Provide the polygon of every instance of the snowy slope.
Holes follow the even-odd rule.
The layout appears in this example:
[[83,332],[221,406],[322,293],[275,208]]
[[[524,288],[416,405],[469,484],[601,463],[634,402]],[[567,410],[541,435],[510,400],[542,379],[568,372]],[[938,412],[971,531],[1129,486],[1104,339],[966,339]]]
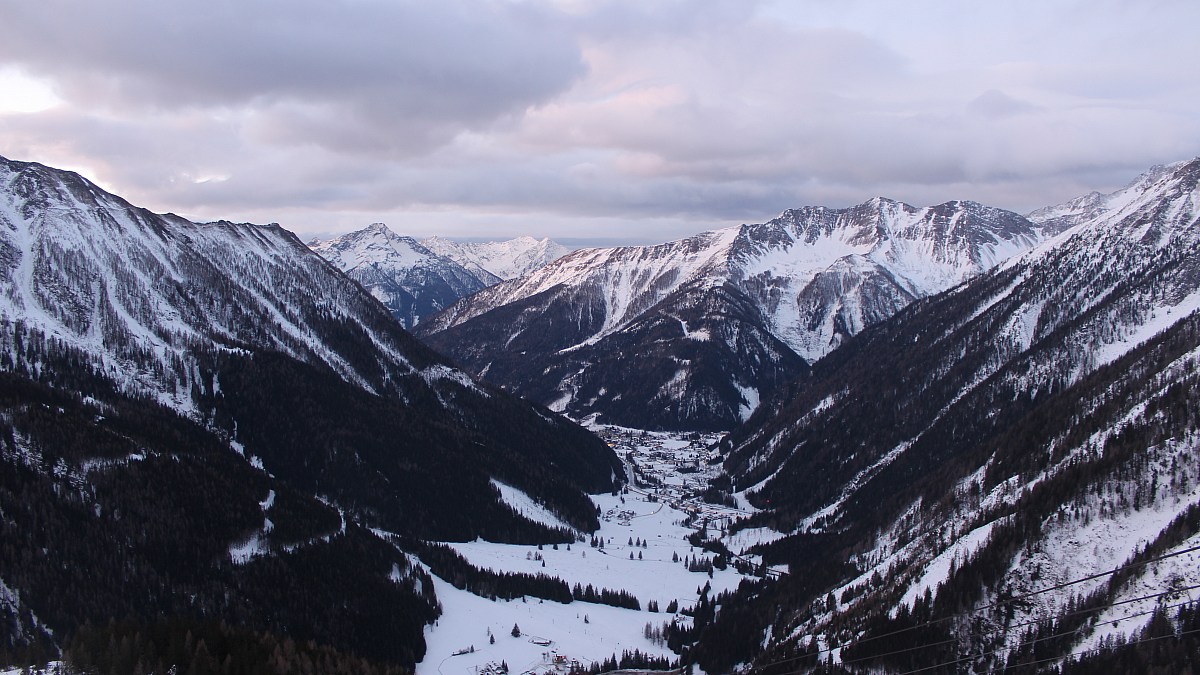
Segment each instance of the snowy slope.
[[361,284],[409,329],[424,317],[437,312],[461,298],[500,280],[491,274],[472,272],[448,257],[435,253],[410,237],[397,235],[380,222],[363,230],[352,232],[330,240],[310,242],[309,247]]
[[1140,195],[1153,191],[1155,184],[1187,162],[1181,162],[1170,165],[1158,165],[1153,167],[1126,186],[1112,193],[1106,194],[1094,192],[1076,198],[1062,204],[1043,207],[1026,215],[1030,220],[1040,225],[1052,234],[1062,232],[1078,224],[1095,220],[1107,212],[1121,208]]
[[[1200,317],[1200,159],[1150,170],[1123,190],[1041,213],[1048,219],[1084,214],[1068,229],[946,294],[918,303],[819,362],[810,378],[795,384],[786,400],[760,412],[722,443],[736,496],[766,510],[743,525],[770,524],[785,537],[759,548],[765,557],[787,562],[800,550],[811,557],[832,556],[850,569],[832,572],[771,629],[780,652],[815,635],[826,644],[835,629],[843,645],[932,617],[947,626],[937,632],[960,653],[979,653],[976,669],[995,668],[998,660],[1096,647],[1108,635],[1136,636],[1152,615],[1144,611],[1176,588],[1200,584],[1191,554],[1119,575],[1058,588],[1063,583],[1194,546],[1200,530],[1197,452]],[[847,645],[835,658],[863,658],[902,646],[881,638],[872,647]],[[929,664],[910,650],[883,662],[907,670]],[[1072,627],[1057,646],[1034,646],[1035,633]],[[1094,607],[1095,622],[1070,611]],[[1006,598],[1035,594],[1013,605]]]
[[458,242],[440,237],[431,237],[420,241],[426,248],[459,264],[475,273],[482,279],[487,280],[489,275],[495,278],[487,284],[520,277],[569,253],[571,249],[547,238],[537,239],[526,235],[509,240],[496,242]]
[[[363,289],[280,227],[221,222],[200,224],[134,207],[74,174],[33,164],[0,160],[0,363],[4,370],[39,375],[49,361],[97,372],[127,395],[145,396],[206,424],[219,417],[226,433],[259,431],[261,444],[272,448],[280,441],[263,420],[286,411],[261,408],[285,400],[319,408],[291,425],[292,430],[314,425],[307,437],[276,448],[275,462],[287,462],[334,424],[347,423],[363,435],[342,454],[316,445],[309,450],[324,453],[323,465],[343,461],[366,467],[369,448],[379,448],[379,461],[393,461],[412,435],[448,456],[458,448],[485,455],[475,468],[530,490],[535,472],[559,470],[594,488],[609,487],[615,458],[591,435],[509,396],[483,386],[414,339]],[[319,412],[351,399],[366,393],[352,413],[322,423]],[[350,424],[367,406],[396,407],[388,419]],[[374,436],[384,424],[401,424],[401,415],[412,415],[402,431],[388,431],[386,452]],[[361,251],[390,260],[397,249],[366,246]],[[484,479],[474,489],[485,492],[484,502],[501,508]],[[581,491],[555,489],[559,496],[583,504]],[[245,375],[257,368],[279,381],[258,381]],[[288,466],[298,479],[316,480],[301,467]],[[240,420],[244,407],[257,409],[250,419]],[[534,461],[528,453],[548,452]],[[537,465],[515,468],[526,459]],[[250,450],[266,459],[262,447]],[[360,391],[341,390],[346,383]]]
[[695,281],[717,284],[723,260],[727,259],[737,229],[727,229],[653,247],[624,247],[605,249],[583,249],[569,254],[524,276],[494,286],[478,296],[461,302],[434,318],[423,330],[428,333],[446,329],[466,321],[492,309],[561,288],[577,293],[585,292],[595,296],[594,301],[600,304],[603,320],[597,330],[589,334],[589,338],[600,337],[614,331],[682,286]]
[[953,202],[919,209],[900,202],[878,198],[848,209],[807,208],[789,211],[769,223],[744,227],[735,265],[746,287],[755,289],[775,333],[807,360],[814,361],[835,348],[842,340],[891,315],[915,299],[943,291],[1041,242],[1041,230],[1016,214],[970,202]]
[[[167,377],[150,371],[146,364],[163,364],[183,378],[171,405],[187,410],[191,372],[177,363],[189,361],[195,343],[214,344],[223,349],[269,349],[328,367],[345,379],[373,392],[382,387],[381,372],[388,378],[444,379],[444,372],[437,359],[395,328],[384,312],[288,232],[279,227],[220,222],[197,224],[172,215],[157,215],[134,207],[73,174],[3,159],[0,163],[0,317],[9,325],[18,324],[83,350],[99,367],[116,372],[130,386],[158,393]],[[374,353],[362,354],[329,345],[323,331],[337,324],[357,324],[374,346]]]

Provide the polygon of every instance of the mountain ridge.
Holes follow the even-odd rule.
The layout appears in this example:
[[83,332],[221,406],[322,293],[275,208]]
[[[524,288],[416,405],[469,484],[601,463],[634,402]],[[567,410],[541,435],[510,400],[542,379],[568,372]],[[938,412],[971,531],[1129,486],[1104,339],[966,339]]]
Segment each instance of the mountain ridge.
[[422,244],[438,254],[451,259],[468,269],[481,271],[495,278],[495,282],[512,279],[525,275],[569,253],[571,249],[547,238],[539,239],[526,235],[503,241],[471,242],[461,242],[438,236],[429,237],[421,240]]
[[382,223],[375,223],[364,229],[329,240],[309,242],[309,247],[358,282],[386,307],[407,328],[411,328],[424,317],[437,312],[464,296],[469,295],[499,280],[491,275],[482,277],[453,261],[432,251],[413,238],[395,234]]
[[[461,300],[417,327],[417,335],[485,379],[573,416],[636,427],[715,430],[733,428],[780,382],[802,373],[806,364],[828,353],[849,336],[890,315],[914,299],[939,292],[1043,240],[1040,228],[1020,215],[966,201],[921,208],[878,197],[848,210],[817,207],[791,210],[766,223],[722,229],[655,246],[578,250],[518,279],[502,282]],[[687,326],[711,323],[714,316],[739,316],[737,334],[752,335],[754,357],[743,358],[748,343],[737,339],[703,340]],[[675,356],[678,368],[670,368],[664,342],[675,344],[679,353],[694,352],[695,342],[707,342],[701,362],[717,366],[703,377],[691,367],[692,358]],[[654,374],[633,400],[615,401],[626,368]],[[653,345],[629,337],[648,323],[679,326],[668,334],[654,332]],[[699,299],[719,287],[727,305],[722,309]],[[598,367],[595,363],[616,352],[631,363]],[[559,377],[523,378],[517,361],[529,361],[528,370]],[[670,405],[676,395],[692,399],[680,409]],[[639,363],[644,353],[656,363]]]
[[[1153,602],[1138,598],[1165,590],[1157,574],[1135,563],[1164,554],[1179,561],[1162,564],[1183,585],[1198,583],[1192,547],[1200,543],[1200,495],[1195,482],[1200,410],[1195,407],[1200,337],[1200,168],[1200,159],[1149,172],[1106,200],[1113,205],[960,287],[913,303],[848,341],[722,441],[727,495],[762,510],[729,530],[758,533],[756,550],[769,563],[806,569],[761,599],[730,599],[763,604],[719,618],[711,634],[712,669],[730,662],[719,632],[753,619],[772,644],[758,660],[765,665],[781,657],[799,661],[817,648],[796,638],[807,635],[821,645],[839,639],[841,658],[880,668],[915,669],[964,657],[980,671],[1105,645],[1116,634],[1137,636],[1139,629],[1086,621],[1086,617],[1150,616]],[[890,635],[930,625],[921,642],[938,644],[919,651]],[[1055,583],[1098,575],[1086,586],[1055,588]],[[1129,562],[1136,567],[1108,582],[1104,573]],[[1009,607],[1004,599],[1033,593],[1023,605]]]
[[460,243],[438,237],[420,240],[396,234],[383,223],[374,223],[366,228],[326,240],[312,240],[309,247],[361,284],[389,310],[406,328],[411,329],[421,320],[449,306],[458,300],[504,280],[524,274],[567,252],[566,248],[546,239],[522,237],[502,242]]

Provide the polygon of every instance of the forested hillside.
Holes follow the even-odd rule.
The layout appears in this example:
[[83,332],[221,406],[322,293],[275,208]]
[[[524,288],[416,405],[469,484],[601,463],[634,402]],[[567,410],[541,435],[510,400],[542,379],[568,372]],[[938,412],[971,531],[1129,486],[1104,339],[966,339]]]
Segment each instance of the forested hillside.
[[[617,458],[592,433],[472,379],[409,336],[377,301],[280,227],[193,222],[140,210],[71,173],[3,159],[0,163],[0,492],[0,613],[6,620],[2,663],[24,663],[66,649],[87,625],[97,630],[115,620],[137,635],[162,619],[193,627],[223,620],[238,640],[314,642],[311,658],[365,658],[382,667],[412,667],[424,654],[423,628],[439,615],[437,599],[426,573],[383,532],[443,540],[568,541],[598,525],[587,491],[610,491],[621,476]],[[564,523],[554,527],[524,518],[504,501],[495,481],[525,493]]]
[[[1200,539],[1200,313],[1199,160],[1157,171],[1109,200],[1114,206],[1010,264],[953,291],[915,304],[838,349],[723,442],[730,489],[763,509],[732,529],[766,527],[778,534],[758,549],[769,563],[787,564],[792,572],[767,593],[730,599],[700,646],[706,666],[719,671],[751,658],[764,669],[814,653],[860,668],[993,670],[1022,663],[1048,664],[1066,656],[1136,638],[1157,610],[1182,633],[1189,620],[1186,589],[1196,587]],[[737,646],[721,637],[756,622],[758,635],[770,636],[762,653],[748,637]],[[1175,647],[1194,650],[1194,638]]]

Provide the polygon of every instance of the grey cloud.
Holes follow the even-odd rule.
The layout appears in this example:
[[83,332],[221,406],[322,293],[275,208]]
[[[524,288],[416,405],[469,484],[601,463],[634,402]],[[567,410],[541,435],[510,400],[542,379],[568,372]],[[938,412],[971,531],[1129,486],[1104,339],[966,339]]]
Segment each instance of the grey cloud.
[[1040,107],[1026,101],[1020,100],[996,89],[990,89],[972,100],[967,105],[967,113],[994,118],[1002,118],[1037,111]]
[[[849,3],[856,11],[842,17],[846,3],[724,0],[635,2],[622,0],[262,1],[69,3],[65,0],[0,0],[0,64],[16,63],[56,81],[67,104],[32,115],[0,115],[0,154],[90,168],[108,186],[139,204],[207,219],[274,220],[327,234],[381,220],[412,233],[482,234],[490,221],[510,234],[668,238],[715,226],[768,219],[784,209],[809,204],[845,206],[879,194],[921,205],[965,198],[1023,211],[1093,190],[1116,188],[1150,165],[1200,153],[1200,84],[1190,75],[1199,54],[1190,33],[1193,3],[1160,4],[1158,18],[1096,12],[1075,22],[1073,9],[1042,10],[1043,3],[938,12],[939,3]],[[1164,36],[1131,41],[1158,25]]]
[[323,0],[178,2],[149,0],[79,3],[68,0],[3,0],[5,19],[0,25],[0,58],[54,79],[69,100],[82,105],[141,111],[254,107],[263,125],[277,129],[278,137],[289,140],[302,136],[335,149],[344,141],[353,152],[362,145],[343,131],[346,125],[360,125],[362,134],[376,134],[394,151],[425,151],[465,128],[479,127],[543,101],[562,91],[585,72],[578,46],[569,34],[550,29],[556,17],[535,7],[502,2],[371,0],[328,2]]

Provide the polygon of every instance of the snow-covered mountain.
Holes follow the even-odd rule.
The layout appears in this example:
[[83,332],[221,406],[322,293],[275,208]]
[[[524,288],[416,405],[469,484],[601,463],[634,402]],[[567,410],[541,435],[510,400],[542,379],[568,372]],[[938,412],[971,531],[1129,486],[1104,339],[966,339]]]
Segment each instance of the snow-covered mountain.
[[436,253],[412,238],[395,234],[384,223],[376,223],[363,230],[352,232],[330,240],[310,242],[309,247],[357,281],[388,308],[406,328],[411,328],[423,318],[441,310],[458,300],[501,280],[485,271],[470,271],[448,257]]
[[411,329],[421,320],[482,289],[504,280],[520,276],[565,254],[570,250],[550,240],[523,237],[501,242],[461,243],[438,237],[432,237],[420,241],[394,233],[384,223],[375,223],[367,228],[327,240],[313,240],[308,246],[358,282],[386,306],[405,327]]
[[1175,166],[1158,165],[1152,167],[1129,184],[1113,193],[1105,194],[1095,191],[1062,204],[1044,207],[1027,214],[1028,218],[1041,226],[1050,234],[1055,234],[1085,222],[1093,221],[1108,212],[1119,209],[1148,192],[1152,192],[1164,176],[1170,174]]
[[[921,209],[881,198],[846,209],[809,208],[790,211],[767,223],[719,230],[662,245],[578,250],[526,275],[491,287],[462,300],[422,324],[418,332],[434,346],[482,376],[524,396],[578,416],[598,414],[603,421],[645,427],[727,429],[748,416],[764,395],[865,327],[891,315],[915,299],[940,292],[1042,241],[1041,228],[1018,214],[963,201]],[[639,372],[636,392],[630,390],[627,372]]]
[[421,240],[423,245],[437,254],[453,260],[476,274],[482,279],[487,279],[489,275],[495,278],[489,284],[522,276],[569,253],[571,249],[546,238],[538,239],[528,236],[522,236],[510,240],[495,242],[458,242],[440,237],[432,237]]
[[[573,434],[568,425],[477,383],[414,339],[356,285],[281,227],[221,222],[198,224],[173,215],[159,215],[134,207],[74,174],[33,164],[0,160],[0,322],[4,351],[20,362],[17,343],[33,354],[35,342],[54,352],[69,351],[81,364],[103,374],[125,393],[149,397],[189,416],[213,415],[207,408],[235,396],[213,372],[225,361],[275,354],[327,372],[369,394],[420,409],[437,421],[477,430],[493,414],[509,423],[523,418],[535,428],[543,424]],[[601,459],[598,487],[609,485],[610,460]],[[490,438],[485,445],[505,444],[504,435],[481,429]],[[597,440],[581,447],[601,447]]]
[[[137,208],[73,173],[0,158],[0,514],[0,617],[6,661],[16,649],[53,654],[87,622],[100,627],[121,616],[224,620],[255,630],[271,630],[409,667],[423,654],[423,626],[437,619],[437,600],[427,577],[384,531],[425,539],[530,542],[568,541],[599,526],[588,492],[613,490],[622,467],[609,448],[586,430],[467,376],[411,336],[364,289],[277,225],[198,223]],[[575,530],[556,529],[524,517],[505,501],[500,482]]]
[[[759,666],[785,659],[795,663],[832,657],[860,668],[915,670],[948,663],[985,673],[1004,663],[1048,662],[1103,645],[1113,649],[1112,635],[1135,641],[1188,629],[1195,617],[1180,615],[1179,589],[1200,585],[1200,407],[1200,159],[1154,169],[1123,190],[1035,213],[1035,220],[1074,219],[1060,234],[946,294],[918,301],[844,344],[722,442],[730,496],[763,510],[730,530],[764,543],[756,549],[769,563],[793,566],[780,591],[739,598],[750,606],[728,617],[745,636],[747,617],[757,617],[757,637],[766,640]],[[714,655],[722,632],[736,629],[719,618],[713,632]],[[720,658],[750,659],[758,649]]]

